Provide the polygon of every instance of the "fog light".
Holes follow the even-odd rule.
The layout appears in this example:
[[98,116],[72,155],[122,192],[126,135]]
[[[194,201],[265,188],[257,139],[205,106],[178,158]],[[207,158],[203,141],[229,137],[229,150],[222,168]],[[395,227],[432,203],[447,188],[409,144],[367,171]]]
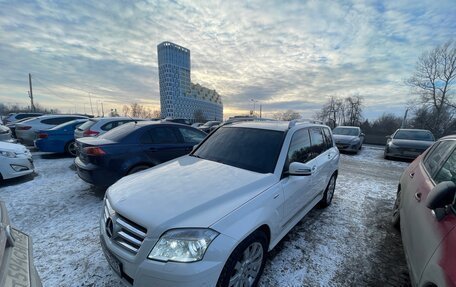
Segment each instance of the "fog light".
[[10,167],[11,165],[11,169],[12,167],[14,171],[15,170],[16,172],[25,171],[29,169],[28,167],[19,165],[11,164]]

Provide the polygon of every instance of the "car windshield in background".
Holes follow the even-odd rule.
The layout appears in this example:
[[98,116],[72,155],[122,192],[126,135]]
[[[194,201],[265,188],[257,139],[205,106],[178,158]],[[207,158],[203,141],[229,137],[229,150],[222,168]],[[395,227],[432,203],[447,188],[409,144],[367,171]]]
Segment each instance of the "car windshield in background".
[[426,131],[415,131],[399,130],[394,137],[394,139],[414,140],[423,141],[433,141],[435,140],[433,136],[430,132]]
[[343,135],[354,136],[358,136],[359,134],[359,130],[354,128],[338,128],[340,127],[333,129],[333,134],[336,135]]
[[202,127],[210,127],[214,125],[221,123],[217,121],[210,121],[206,123],[201,126]]
[[209,160],[214,161],[252,171],[262,173],[273,173],[280,150],[283,142],[284,132],[258,129],[234,127],[224,127],[219,129],[202,144],[192,155],[198,157]]

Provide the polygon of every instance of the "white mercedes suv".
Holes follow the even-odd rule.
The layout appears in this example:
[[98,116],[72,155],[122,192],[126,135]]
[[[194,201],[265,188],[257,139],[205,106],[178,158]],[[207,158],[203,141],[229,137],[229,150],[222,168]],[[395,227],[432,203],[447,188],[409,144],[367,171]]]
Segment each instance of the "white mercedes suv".
[[190,154],[121,179],[107,190],[100,225],[101,244],[108,262],[125,283],[131,286],[183,286],[187,287],[198,286],[256,286],[264,266],[266,254],[317,204],[324,207],[330,204],[333,197],[338,173],[339,155],[329,127],[313,122],[271,122],[239,122],[221,126],[194,149]]

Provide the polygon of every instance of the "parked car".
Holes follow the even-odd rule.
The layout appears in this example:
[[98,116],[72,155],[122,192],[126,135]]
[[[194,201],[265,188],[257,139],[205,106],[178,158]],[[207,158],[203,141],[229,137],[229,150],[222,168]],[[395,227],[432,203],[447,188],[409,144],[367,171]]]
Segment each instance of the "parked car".
[[190,126],[196,128],[197,128],[203,125],[205,123],[201,123],[198,122],[194,123]]
[[174,118],[165,118],[164,121],[177,123],[187,125],[191,125],[191,123],[188,119],[178,118],[172,119]]
[[41,116],[44,114],[42,113],[10,113],[4,120],[3,118],[3,123],[6,125],[12,123],[14,123],[22,119]]
[[124,117],[107,117],[103,118],[93,118],[77,128],[74,132],[74,138],[76,139],[84,137],[92,137],[101,135],[112,129],[122,125],[129,122],[138,121],[142,121],[143,119]]
[[4,179],[8,179],[21,176],[30,174],[34,172],[34,168],[32,156],[29,150],[25,146],[18,144],[4,142],[0,142],[0,180]]
[[13,137],[16,138],[17,138],[15,131],[16,125],[17,124],[18,124],[25,121],[36,117],[26,117],[28,118],[24,118],[19,120],[15,122],[6,124],[6,125],[11,131]]
[[24,121],[21,123],[16,124],[16,135],[18,140],[23,143],[27,145],[33,145],[33,143],[36,138],[36,134],[39,130],[48,129],[61,124],[77,119],[86,119],[86,116],[74,115],[44,115]]
[[456,286],[456,186],[456,134],[439,140],[427,151],[412,162],[402,175],[399,182],[392,220],[394,225],[400,227],[403,244],[411,280],[413,286]]
[[107,259],[114,271],[127,283],[142,286],[256,286],[263,269],[267,251],[271,250],[315,205],[327,206],[332,202],[338,171],[339,153],[333,142],[331,131],[327,126],[306,123],[270,122],[240,122],[222,126],[206,138],[192,153],[139,173],[121,179],[107,190],[104,202],[104,210],[100,220],[101,244]]
[[344,151],[357,153],[360,149],[361,150],[365,135],[364,134],[359,127],[351,126],[338,126],[332,130],[334,138],[337,147],[340,151]]
[[99,186],[109,186],[125,175],[131,174],[165,162],[175,158],[189,153],[193,147],[203,140],[207,134],[189,126],[167,122],[156,122],[144,121],[125,124],[98,137],[94,138],[81,138],[76,140],[78,152],[78,156],[75,161],[77,172],[80,178],[89,183]]
[[76,128],[81,125],[90,120],[88,119],[77,119],[54,127],[50,129],[38,131],[37,138],[34,143],[37,148],[41,151],[45,152],[66,153],[73,156],[76,156],[76,149],[74,133]]
[[222,123],[219,121],[209,121],[207,122],[201,126],[200,126],[197,128],[206,133],[210,133],[213,130],[219,125]]
[[17,141],[13,138],[11,130],[6,126],[2,125],[0,125],[0,141],[12,143],[14,143]]
[[23,232],[11,226],[6,207],[4,202],[0,201],[0,286],[18,286],[40,287],[42,286],[41,281],[33,262],[32,241],[30,236]]
[[385,159],[395,158],[410,159],[414,159],[422,153],[428,148],[435,142],[435,138],[431,132],[427,130],[415,129],[398,129],[392,136],[388,137],[387,143],[385,147],[384,154]]

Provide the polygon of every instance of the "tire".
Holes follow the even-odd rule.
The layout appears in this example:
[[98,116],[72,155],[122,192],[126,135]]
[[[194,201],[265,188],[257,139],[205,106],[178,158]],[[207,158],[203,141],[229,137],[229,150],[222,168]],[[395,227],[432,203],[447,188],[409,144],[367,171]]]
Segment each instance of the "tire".
[[267,237],[262,231],[257,231],[249,236],[237,246],[228,259],[222,271],[216,286],[219,287],[241,287],[245,286],[252,287],[256,287],[263,271],[266,257],[268,241]]
[[129,175],[130,175],[137,172],[144,170],[149,168],[149,166],[145,165],[140,165],[136,166],[130,169],[128,173],[126,174]]
[[400,209],[401,205],[400,194],[401,194],[400,189],[397,193],[397,196],[394,204],[393,211],[391,219],[392,226],[397,229],[399,230],[400,228]]
[[335,175],[337,174],[333,174],[331,177],[325,190],[324,193],[322,200],[319,202],[319,206],[322,208],[324,208],[330,205],[332,201],[335,189],[337,176]]
[[76,157],[77,153],[76,155],[76,145],[74,140],[66,144],[65,148],[65,152],[70,155],[74,157]]

